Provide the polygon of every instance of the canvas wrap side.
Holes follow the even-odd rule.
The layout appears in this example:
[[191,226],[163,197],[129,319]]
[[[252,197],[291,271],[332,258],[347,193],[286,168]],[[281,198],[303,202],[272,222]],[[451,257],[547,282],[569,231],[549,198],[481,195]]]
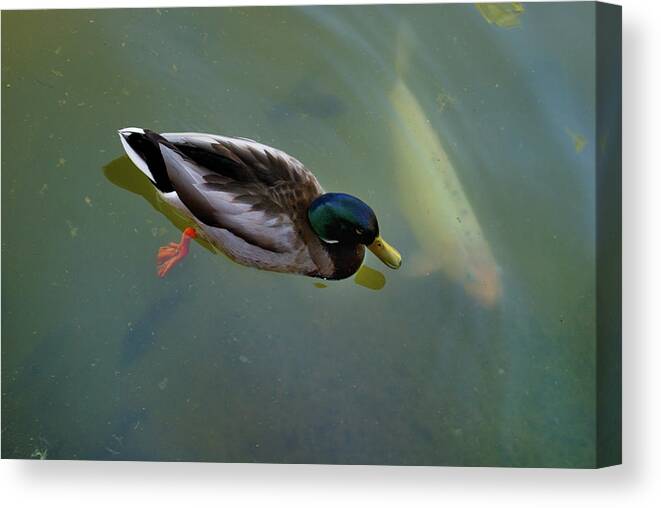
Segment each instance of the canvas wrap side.
[[596,118],[596,185],[597,195],[596,208],[597,226],[596,231],[597,273],[597,329],[597,442],[596,467],[604,467],[621,464],[622,392],[622,360],[621,356],[622,324],[621,300],[622,288],[622,259],[621,250],[622,228],[621,212],[622,142],[622,52],[621,41],[622,27],[621,6],[596,3]]

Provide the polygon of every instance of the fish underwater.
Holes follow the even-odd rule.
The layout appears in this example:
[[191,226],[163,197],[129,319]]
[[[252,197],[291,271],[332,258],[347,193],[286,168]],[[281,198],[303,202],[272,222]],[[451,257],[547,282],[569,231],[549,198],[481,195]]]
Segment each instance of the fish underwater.
[[288,95],[273,105],[267,112],[267,117],[274,121],[282,121],[310,117],[322,120],[328,120],[341,115],[346,112],[346,106],[339,97],[326,89],[319,81],[308,78],[304,78],[296,84]]
[[392,107],[391,131],[397,169],[396,178],[403,212],[421,250],[410,259],[411,270],[418,276],[441,272],[462,286],[467,294],[486,307],[494,306],[501,296],[501,285],[499,269],[490,247],[461,183],[458,174],[430,120],[417,99],[406,84],[404,77],[407,65],[409,47],[414,43],[408,31],[401,29],[398,37],[396,61],[396,78],[389,95],[389,101]]
[[161,298],[150,303],[146,310],[139,315],[129,325],[121,344],[121,352],[118,364],[124,369],[134,365],[151,349],[155,347],[158,342],[159,331],[164,327],[168,318],[176,312],[188,296],[182,289],[169,292]]

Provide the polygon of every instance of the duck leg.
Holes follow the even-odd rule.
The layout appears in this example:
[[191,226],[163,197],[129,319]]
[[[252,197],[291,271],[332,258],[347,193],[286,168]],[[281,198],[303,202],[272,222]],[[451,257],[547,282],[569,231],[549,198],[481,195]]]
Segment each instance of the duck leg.
[[196,230],[191,227],[187,227],[183,232],[179,243],[171,242],[167,245],[160,247],[160,248],[157,254],[157,270],[158,276],[162,278],[179,262],[188,254],[190,241],[197,236]]

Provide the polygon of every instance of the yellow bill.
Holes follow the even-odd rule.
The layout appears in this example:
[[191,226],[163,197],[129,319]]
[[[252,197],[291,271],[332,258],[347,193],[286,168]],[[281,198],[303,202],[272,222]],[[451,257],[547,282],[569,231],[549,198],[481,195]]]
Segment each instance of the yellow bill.
[[368,246],[371,252],[379,258],[384,264],[393,269],[397,269],[401,266],[402,260],[400,253],[380,236],[378,236],[371,245]]

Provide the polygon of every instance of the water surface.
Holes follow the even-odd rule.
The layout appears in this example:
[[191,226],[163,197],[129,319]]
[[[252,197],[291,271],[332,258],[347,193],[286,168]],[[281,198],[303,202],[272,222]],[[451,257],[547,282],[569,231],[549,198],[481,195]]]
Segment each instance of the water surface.
[[[2,23],[2,457],[71,459],[537,466],[590,466],[595,462],[594,361],[594,206],[594,8],[593,4],[526,4],[518,26],[507,28],[488,23],[474,5],[120,10],[3,12]],[[384,236],[404,254],[404,267],[393,273],[368,254],[366,264],[386,276],[385,286],[377,291],[348,280],[315,285],[316,280],[243,268],[199,246],[163,281],[155,276],[155,250],[179,236],[178,224],[160,209],[151,188],[123,154],[116,130],[132,125],[164,132],[195,131],[244,136],[281,148],[305,162],[327,190],[348,192],[363,198],[376,210]],[[411,218],[417,211],[403,209],[396,181],[403,170],[392,138],[393,106],[388,97],[398,76],[397,57],[403,26],[413,35],[404,80],[446,150],[497,265],[501,293],[495,305],[483,305],[441,270],[420,277],[411,262],[419,248]]]

